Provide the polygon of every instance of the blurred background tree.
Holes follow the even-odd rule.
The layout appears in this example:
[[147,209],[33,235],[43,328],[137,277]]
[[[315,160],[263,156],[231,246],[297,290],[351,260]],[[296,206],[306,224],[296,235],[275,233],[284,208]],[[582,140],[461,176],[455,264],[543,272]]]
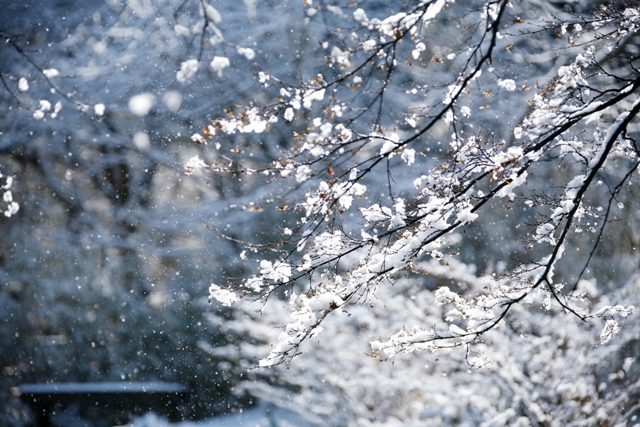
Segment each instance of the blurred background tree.
[[[210,3],[193,0],[107,0],[93,3],[75,0],[0,2],[0,157],[1,173],[14,179],[11,193],[20,206],[18,214],[0,218],[3,238],[0,242],[0,393],[2,425],[22,426],[29,419],[10,389],[24,382],[131,380],[182,382],[194,390],[185,417],[204,417],[253,403],[252,395],[282,406],[294,395],[294,408],[318,425],[404,424],[429,419],[448,425],[457,423],[529,425],[555,425],[544,415],[565,407],[560,422],[580,417],[580,402],[589,402],[595,424],[618,403],[634,396],[636,365],[625,362],[637,357],[637,339],[628,330],[607,350],[592,351],[581,365],[580,352],[593,349],[601,328],[557,330],[566,326],[543,313],[520,313],[519,324],[488,337],[486,355],[502,368],[473,377],[462,354],[454,355],[441,370],[434,368],[434,356],[407,356],[393,368],[368,357],[367,340],[395,333],[407,318],[419,323],[443,317],[442,309],[411,305],[414,299],[427,305],[440,285],[471,294],[478,289],[465,282],[498,275],[528,252],[509,232],[524,219],[517,211],[495,206],[466,230],[467,242],[452,273],[434,272],[416,288],[402,280],[380,295],[390,300],[387,311],[354,307],[354,317],[337,317],[327,345],[287,370],[246,370],[266,355],[279,330],[271,327],[288,321],[283,310],[256,322],[255,313],[246,307],[234,309],[207,304],[208,285],[250,275],[261,244],[276,244],[278,250],[264,256],[273,260],[280,256],[282,231],[294,227],[302,214],[293,209],[305,187],[292,191],[264,175],[242,173],[242,169],[271,166],[318,128],[312,121],[323,108],[297,110],[294,121],[284,119],[287,96],[280,89],[302,88],[321,73],[327,81],[341,76],[357,58],[343,55],[352,47],[351,31],[360,34],[370,31],[352,13],[361,7],[370,18],[384,19],[415,6],[399,2],[251,1]],[[341,99],[359,115],[351,124],[354,131],[368,133],[370,124],[409,136],[420,105],[451,82],[463,52],[448,46],[473,32],[485,2],[446,3],[446,10],[428,27],[433,37],[414,58],[412,43],[398,44],[396,74],[385,84],[385,70],[370,69],[360,83],[350,80],[325,97],[328,118]],[[518,82],[518,91],[501,90],[472,97],[473,116],[486,135],[512,143],[512,126],[528,114],[526,99],[557,76],[558,68],[573,61],[580,46],[567,48],[581,18],[606,2],[531,1],[517,9],[525,32],[511,47],[503,40],[492,61],[498,69]],[[611,223],[583,285],[604,296],[592,305],[617,302],[623,290],[633,302],[638,209],[616,210],[618,222]],[[208,117],[238,117],[252,107],[282,115],[264,133],[218,133],[206,146],[194,134],[204,135]],[[621,70],[626,57],[638,58],[637,37],[633,31],[607,57]],[[232,165],[216,175],[184,174],[184,164],[196,154],[207,164]],[[445,160],[450,129],[442,125],[438,134],[425,140],[436,160]],[[391,163],[398,195],[414,188],[401,163]],[[452,405],[461,384],[472,385],[475,394]],[[522,403],[528,393],[545,393],[547,405]],[[566,178],[563,172],[550,167],[532,179]],[[569,377],[584,376],[587,386],[563,387]],[[368,185],[387,185],[387,174],[377,174]],[[315,172],[326,178],[341,171],[322,167]],[[594,239],[575,237],[575,245],[589,247]],[[520,347],[520,332],[537,337]],[[527,366],[526,356],[536,351],[543,355]],[[621,202],[633,206],[634,192],[632,188]],[[557,275],[576,279],[576,271],[559,270]],[[398,379],[392,388],[378,387],[390,377]],[[255,244],[242,257],[242,240]],[[516,381],[504,372],[523,371]],[[483,85],[496,77],[485,70]],[[619,405],[618,420],[630,409]],[[489,400],[475,396],[490,389]],[[406,385],[408,376],[424,380]],[[378,97],[381,86],[392,96]],[[378,200],[389,202],[385,189]]]
[[[11,190],[20,207],[19,214],[0,219],[3,237],[0,247],[0,308],[3,321],[0,331],[0,401],[11,402],[0,409],[0,425],[22,425],[26,416],[10,389],[25,382],[131,380],[182,382],[194,390],[186,415],[199,417],[230,410],[249,401],[244,394],[233,392],[236,379],[230,376],[229,365],[237,362],[225,356],[214,357],[197,347],[202,339],[217,346],[235,338],[221,333],[218,326],[204,321],[211,308],[207,303],[207,289],[212,278],[222,278],[222,271],[239,275],[243,267],[235,261],[236,247],[202,224],[232,220],[242,238],[257,234],[263,225],[250,215],[232,215],[230,206],[246,204],[259,186],[227,175],[205,190],[196,189],[182,167],[187,158],[202,151],[190,138],[203,119],[263,91],[257,84],[257,63],[267,64],[283,37],[296,41],[277,50],[280,57],[294,57],[299,32],[308,31],[287,13],[288,3],[274,2],[260,4],[264,14],[257,15],[254,3],[227,4],[219,12],[199,1],[120,1],[89,2],[61,0],[49,2],[1,2],[0,35],[3,40],[0,58],[0,172],[15,179]],[[267,139],[243,135],[223,141],[231,146],[260,145],[260,161],[268,160],[285,139],[276,132]],[[208,64],[187,77],[179,74],[182,63],[192,59]],[[217,56],[230,57],[234,67],[218,72],[207,65]],[[282,71],[294,75],[304,61],[283,61]]]

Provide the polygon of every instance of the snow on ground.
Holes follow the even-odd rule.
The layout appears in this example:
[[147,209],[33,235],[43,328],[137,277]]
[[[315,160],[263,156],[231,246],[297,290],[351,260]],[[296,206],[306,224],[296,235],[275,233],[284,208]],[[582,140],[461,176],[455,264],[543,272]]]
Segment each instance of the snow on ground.
[[310,427],[311,425],[298,415],[285,409],[279,408],[272,405],[261,404],[254,408],[231,414],[198,421],[186,421],[175,423],[170,423],[164,418],[156,414],[151,412],[136,418],[129,424],[123,427],[220,427],[218,426],[231,427]]

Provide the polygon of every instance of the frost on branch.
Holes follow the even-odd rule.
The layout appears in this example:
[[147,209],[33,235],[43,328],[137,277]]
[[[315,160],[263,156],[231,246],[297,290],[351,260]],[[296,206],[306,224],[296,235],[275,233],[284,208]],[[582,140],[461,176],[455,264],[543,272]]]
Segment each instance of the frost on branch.
[[[197,144],[226,135],[254,133],[268,136],[273,128],[284,126],[291,135],[272,161],[259,164],[246,150],[220,148],[216,153],[219,163],[208,172],[263,178],[273,191],[263,201],[263,211],[282,200],[286,232],[259,248],[249,242],[247,247],[260,254],[255,274],[238,283],[230,283],[228,291],[256,302],[262,312],[269,310],[271,300],[287,301],[288,318],[262,367],[290,361],[308,338],[318,335],[329,316],[350,313],[355,307],[385,305],[376,295],[382,287],[392,287],[402,276],[412,277],[415,288],[437,287],[429,304],[444,308],[438,324],[415,324],[372,339],[373,356],[386,357],[410,351],[463,348],[470,353],[484,335],[503,326],[522,307],[538,306],[550,315],[566,312],[582,320],[605,319],[602,343],[619,331],[617,321],[632,309],[592,312],[575,288],[594,273],[589,268],[622,196],[637,180],[640,154],[635,138],[640,107],[640,76],[633,61],[621,66],[615,49],[635,39],[638,28],[635,9],[600,8],[579,24],[568,42],[553,39],[559,67],[548,72],[508,65],[531,57],[529,43],[542,35],[538,28],[567,32],[567,22],[551,19],[526,23],[520,17],[527,7],[503,1],[484,2],[476,8],[441,0],[412,5],[387,16],[375,16],[361,8],[348,15],[341,9],[329,9],[330,19],[351,20],[356,31],[334,30],[344,37],[320,42],[325,62],[308,75],[283,77],[261,70],[256,77],[268,101],[238,108],[212,120],[204,137],[197,134]],[[466,263],[501,265],[499,273],[464,288],[429,281],[429,271],[452,270]],[[432,43],[437,31],[451,31],[451,21],[465,29],[466,38],[449,37],[443,45]],[[470,358],[472,366],[482,366],[482,358]],[[216,289],[224,303],[231,299]],[[307,18],[314,19],[317,13],[307,10]]]
[[228,290],[221,288],[213,283],[209,289],[209,300],[215,299],[215,300],[219,301],[222,305],[229,306],[238,301],[238,297],[232,292]]
[[176,77],[179,82],[184,83],[190,81],[194,77],[198,70],[199,64],[198,60],[194,59],[190,59],[182,63]]
[[1,187],[3,191],[3,201],[6,207],[4,211],[4,217],[10,217],[18,213],[19,209],[19,205],[15,200],[14,202],[13,194],[11,190],[14,180],[14,178],[10,176],[6,177],[0,173],[0,179],[4,178],[5,184]]

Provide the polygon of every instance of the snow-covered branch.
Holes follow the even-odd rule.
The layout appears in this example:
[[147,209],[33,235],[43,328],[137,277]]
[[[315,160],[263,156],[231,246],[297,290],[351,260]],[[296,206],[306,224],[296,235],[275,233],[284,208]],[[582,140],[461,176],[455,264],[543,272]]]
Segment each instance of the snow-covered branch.
[[[256,260],[259,272],[242,282],[213,285],[211,296],[227,304],[241,298],[259,301],[261,311],[269,310],[268,301],[278,295],[288,300],[291,317],[262,366],[291,361],[304,341],[319,334],[330,312],[347,312],[356,305],[376,305],[378,288],[392,285],[402,274],[412,274],[423,258],[451,267],[456,256],[479,258],[468,251],[466,233],[501,223],[510,228],[509,239],[521,242],[504,250],[514,252],[502,274],[473,295],[441,286],[433,303],[455,305],[445,320],[447,327],[425,325],[403,330],[372,344],[374,354],[392,355],[407,351],[467,347],[504,322],[516,306],[538,297],[547,309],[552,301],[583,320],[629,314],[633,307],[591,313],[576,303],[566,282],[572,268],[561,261],[580,251],[573,242],[587,220],[602,221],[593,200],[603,177],[616,175],[609,165],[614,159],[627,172],[623,182],[631,182],[629,171],[637,168],[637,153],[634,149],[640,77],[633,60],[613,67],[605,52],[623,40],[636,37],[636,9],[591,11],[588,29],[576,23],[570,45],[546,39],[539,27],[568,29],[568,22],[520,20],[526,8],[503,1],[478,2],[479,7],[434,0],[385,18],[370,18],[363,9],[356,9],[351,20],[358,29],[345,34],[339,45],[320,44],[331,53],[320,72],[294,84],[261,71],[259,77],[265,89],[275,84],[273,102],[261,108],[253,105],[212,122],[204,136],[193,136],[200,142],[227,134],[254,132],[264,134],[282,119],[291,127],[293,146],[272,163],[249,168],[249,153],[217,148],[218,162],[212,164],[188,163],[187,169],[201,168],[213,178],[218,173],[255,175],[279,182],[295,181],[282,196],[299,211],[295,224],[285,227],[280,245],[271,246],[276,255]],[[513,70],[505,55],[526,55],[528,42],[538,37],[555,47],[558,66],[546,75]],[[452,37],[439,47],[430,42],[436,31],[455,32],[449,22],[464,29],[465,38]],[[611,321],[605,339],[617,330]],[[331,9],[342,20],[350,17]],[[490,231],[481,238],[489,245]],[[405,72],[413,77],[403,82]],[[533,81],[537,90],[530,94]]]

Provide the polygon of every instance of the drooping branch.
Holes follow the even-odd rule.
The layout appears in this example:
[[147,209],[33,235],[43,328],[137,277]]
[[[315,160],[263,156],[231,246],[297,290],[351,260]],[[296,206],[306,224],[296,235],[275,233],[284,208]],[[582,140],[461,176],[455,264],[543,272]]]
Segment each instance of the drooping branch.
[[[394,133],[383,128],[383,106],[389,104],[403,41],[426,36],[416,29],[440,2],[428,2],[407,14],[401,13],[385,20],[369,21],[369,31],[383,37],[363,41],[364,60],[331,80],[319,75],[307,84],[287,85],[273,77],[281,85],[278,101],[262,110],[252,106],[237,116],[214,120],[210,133],[264,132],[282,116],[291,123],[301,108],[317,113],[297,138],[292,153],[261,169],[244,169],[245,173],[295,179],[295,191],[305,193],[297,204],[301,213],[288,250],[279,249],[278,261],[260,260],[260,271],[240,284],[212,285],[211,295],[228,303],[247,296],[260,301],[262,309],[278,290],[284,290],[292,305],[292,319],[263,366],[290,361],[306,339],[318,332],[329,313],[374,300],[377,288],[404,271],[411,271],[423,256],[444,259],[438,248],[448,245],[447,239],[476,221],[482,224],[486,214],[501,199],[539,209],[543,218],[521,236],[535,252],[533,260],[522,260],[487,289],[465,298],[442,287],[438,304],[454,304],[461,317],[445,331],[437,328],[406,330],[373,345],[375,352],[392,355],[398,352],[467,346],[505,321],[513,307],[540,291],[582,320],[625,313],[627,309],[588,315],[562,298],[562,288],[553,277],[584,208],[584,199],[620,139],[640,110],[637,101],[628,112],[619,112],[640,89],[640,77],[619,78],[615,72],[591,73],[599,66],[592,46],[557,70],[557,75],[531,99],[514,95],[514,106],[530,105],[521,122],[495,125],[496,130],[468,131],[475,125],[483,129],[483,121],[473,122],[469,107],[461,106],[463,97],[489,93],[490,89],[501,88],[508,93],[517,91],[515,80],[480,77],[491,73],[502,76],[509,69],[496,60],[509,5],[506,1],[484,3],[479,37],[466,50],[466,59],[451,67],[452,77],[438,102],[419,106],[427,113],[411,123],[415,131]],[[537,175],[544,174],[554,167],[565,168],[575,174],[565,183],[548,188],[550,195],[535,196],[522,189]],[[341,102],[343,85],[364,75],[371,98],[364,101],[364,110]],[[599,116],[613,114],[616,120],[605,135],[584,136],[585,143],[576,140]],[[428,145],[451,129],[449,149],[430,156]],[[337,49],[328,64],[350,67],[350,56]],[[405,178],[415,169],[413,187],[396,181],[396,175]],[[388,195],[389,202],[366,201],[369,195]],[[509,144],[496,136],[503,131],[514,136]],[[356,21],[367,21],[365,13],[356,11]],[[363,131],[360,122],[368,119],[370,132]],[[367,71],[377,65],[383,72],[377,75]],[[416,152],[426,158],[416,167]],[[605,37],[598,34],[592,40],[604,43]],[[369,117],[362,112],[374,108]],[[272,77],[262,73],[265,82]],[[304,279],[305,286],[295,286]]]

